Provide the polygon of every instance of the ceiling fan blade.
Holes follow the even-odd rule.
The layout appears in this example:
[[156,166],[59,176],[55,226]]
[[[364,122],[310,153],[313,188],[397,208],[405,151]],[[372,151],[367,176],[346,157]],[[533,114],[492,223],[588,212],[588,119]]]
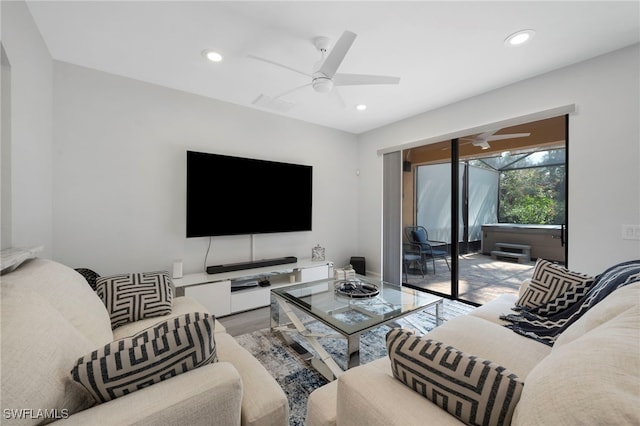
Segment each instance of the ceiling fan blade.
[[518,138],[527,137],[531,135],[531,133],[513,133],[515,134],[511,134],[493,135],[488,137],[484,140],[491,141]]
[[268,59],[263,58],[250,54],[247,57],[257,60],[271,64],[303,75],[312,78],[312,75],[308,73],[304,72],[288,66]]
[[341,73],[339,74],[335,74],[333,78],[333,82],[334,86],[359,85],[389,84],[398,84],[400,80],[400,77],[386,76],[371,75],[353,74],[345,74]]
[[487,140],[497,132],[501,129],[495,129],[495,130],[484,132],[476,136],[471,138],[473,140]]
[[477,140],[479,141],[472,142],[472,145],[482,148],[484,150],[489,149],[490,147],[489,143],[485,140]]
[[318,71],[329,78],[333,78],[337,70],[357,36],[355,33],[345,30],[323,63]]

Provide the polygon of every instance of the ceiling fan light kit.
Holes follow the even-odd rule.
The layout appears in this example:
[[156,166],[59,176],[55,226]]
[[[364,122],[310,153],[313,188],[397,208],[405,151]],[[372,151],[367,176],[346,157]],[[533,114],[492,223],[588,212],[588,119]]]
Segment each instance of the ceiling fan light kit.
[[330,78],[320,75],[313,78],[312,82],[312,86],[315,91],[321,93],[327,93],[331,91],[333,87],[333,82]]

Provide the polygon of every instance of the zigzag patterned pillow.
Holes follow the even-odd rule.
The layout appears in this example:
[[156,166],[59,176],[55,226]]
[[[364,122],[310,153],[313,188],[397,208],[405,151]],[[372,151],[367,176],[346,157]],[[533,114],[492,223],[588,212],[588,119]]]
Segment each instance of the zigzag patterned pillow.
[[577,284],[573,286],[568,290],[566,292],[544,304],[530,310],[530,312],[539,316],[548,317],[559,313],[567,309],[580,300],[589,290],[595,281],[592,279]]
[[538,259],[529,285],[522,295],[516,303],[516,307],[534,308],[547,303],[561,296],[569,290],[575,287],[589,285],[589,281],[593,281],[593,277],[588,275],[568,270],[564,267],[543,259]]
[[125,274],[96,278],[96,291],[108,310],[111,320],[112,329],[124,324],[147,318],[170,314],[172,310],[173,292],[173,284],[167,271],[153,272]]
[[431,339],[417,337],[413,332],[401,329],[393,329],[386,336],[387,347],[394,376],[415,391],[467,424],[480,425],[509,425],[513,414],[525,384],[517,376],[506,369],[490,361],[466,354],[442,343]]
[[112,342],[78,359],[71,372],[72,379],[79,383],[99,402],[105,402],[154,384],[209,363],[217,362],[217,358],[214,334],[215,321],[214,316],[204,313],[190,313],[159,323],[138,333],[133,336]]

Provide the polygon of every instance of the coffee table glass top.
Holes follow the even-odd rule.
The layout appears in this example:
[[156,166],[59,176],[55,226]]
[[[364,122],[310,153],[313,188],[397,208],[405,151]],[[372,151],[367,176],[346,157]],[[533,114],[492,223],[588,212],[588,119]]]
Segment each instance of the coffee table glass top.
[[357,276],[360,282],[375,286],[379,293],[372,297],[362,297],[354,298],[337,293],[335,289],[346,281],[331,279],[272,289],[272,294],[284,299],[304,312],[310,314],[342,334],[347,335],[358,333],[414,312],[442,302],[442,298],[423,292],[378,280]]

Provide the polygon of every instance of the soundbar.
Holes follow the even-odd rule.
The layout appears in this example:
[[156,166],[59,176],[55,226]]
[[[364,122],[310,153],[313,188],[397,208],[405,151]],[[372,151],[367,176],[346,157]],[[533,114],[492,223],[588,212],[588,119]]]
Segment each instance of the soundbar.
[[288,256],[286,257],[276,258],[229,264],[207,266],[207,274],[214,274],[248,269],[252,269],[291,263],[297,263],[297,258],[294,256]]

